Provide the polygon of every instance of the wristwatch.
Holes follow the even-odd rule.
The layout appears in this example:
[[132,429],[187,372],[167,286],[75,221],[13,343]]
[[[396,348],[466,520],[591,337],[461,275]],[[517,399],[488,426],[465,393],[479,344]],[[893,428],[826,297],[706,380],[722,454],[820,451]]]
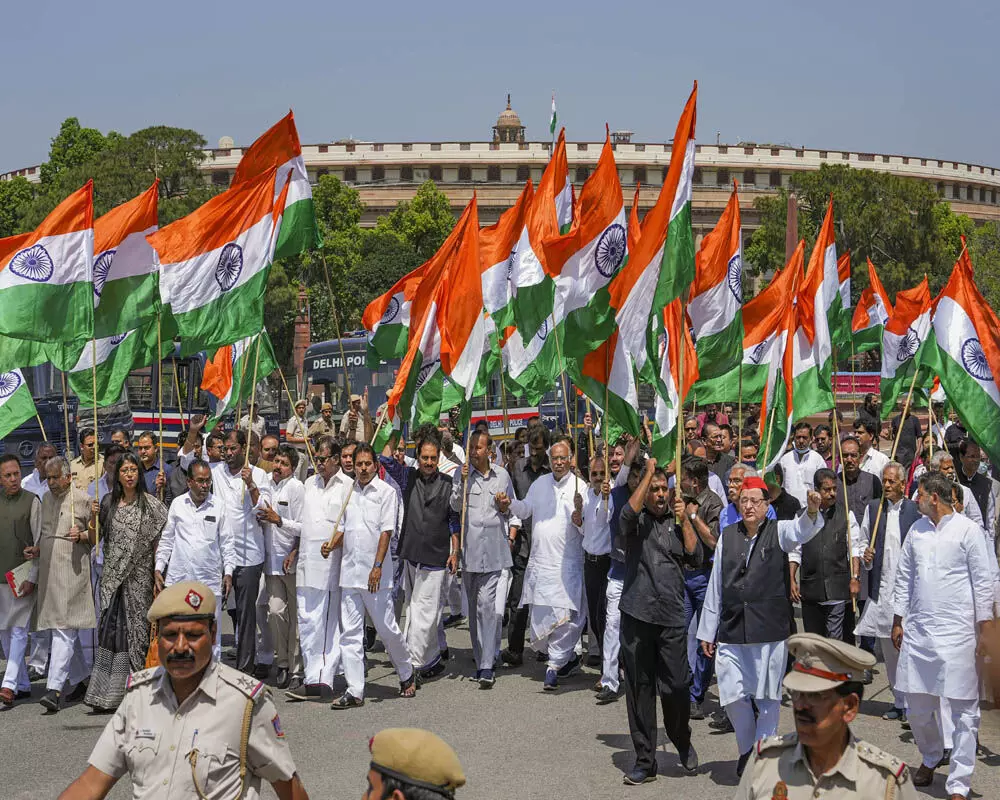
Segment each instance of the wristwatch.
[[382,567],[383,562],[379,560],[374,563],[374,568],[376,568],[381,569]]
[[688,515],[689,519],[693,522],[696,518],[697,517],[697,513],[689,513]]

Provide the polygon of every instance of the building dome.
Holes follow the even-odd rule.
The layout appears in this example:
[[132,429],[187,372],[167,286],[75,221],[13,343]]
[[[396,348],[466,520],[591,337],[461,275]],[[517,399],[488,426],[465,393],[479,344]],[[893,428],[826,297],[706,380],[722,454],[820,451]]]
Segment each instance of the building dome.
[[493,129],[493,143],[524,143],[524,127],[518,115],[511,107],[510,94],[507,94],[507,108],[501,112]]
[[219,139],[218,146],[221,149],[230,149],[234,147],[234,139],[228,136],[224,136]]

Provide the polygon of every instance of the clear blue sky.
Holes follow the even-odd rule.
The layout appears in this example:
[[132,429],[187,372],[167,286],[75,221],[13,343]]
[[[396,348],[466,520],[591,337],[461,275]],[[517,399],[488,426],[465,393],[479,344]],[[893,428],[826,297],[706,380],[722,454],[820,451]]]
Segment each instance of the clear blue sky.
[[529,2],[267,2],[256,0],[227,3],[178,1],[153,4],[109,0],[87,4],[44,1],[4,4],[0,70],[3,76],[0,172],[42,162],[63,118],[76,115],[87,126],[127,133],[155,123],[194,128],[213,145],[225,134],[246,145],[291,107],[295,110],[302,141],[312,143],[344,137],[389,141],[485,140],[509,90],[531,139],[546,140],[551,90],[556,89],[559,115],[571,139],[601,139],[605,124],[635,131],[637,142],[669,139],[693,78],[700,81],[698,140],[704,142],[745,140],[949,158],[1000,167],[1000,84],[997,41],[1000,5],[994,1],[740,2]]

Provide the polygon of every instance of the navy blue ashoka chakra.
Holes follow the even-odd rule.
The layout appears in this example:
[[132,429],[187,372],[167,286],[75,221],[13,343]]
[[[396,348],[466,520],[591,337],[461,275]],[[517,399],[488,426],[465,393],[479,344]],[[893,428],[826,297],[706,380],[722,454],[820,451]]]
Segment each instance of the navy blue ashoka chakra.
[[380,324],[387,324],[393,321],[399,313],[401,305],[395,296],[390,298],[390,299],[385,312],[380,320]]
[[547,337],[549,333],[549,323],[547,320],[543,320],[540,327],[537,332],[536,335],[539,340],[544,341]]
[[900,342],[896,356],[897,361],[902,362],[906,361],[914,357],[921,344],[920,338],[917,332],[910,326]]
[[7,373],[0,373],[0,399],[5,399],[11,396],[22,384],[22,380],[19,374],[15,372],[9,372]]
[[433,360],[421,368],[418,374],[416,386],[417,389],[421,388],[441,362],[438,360]]
[[595,252],[595,265],[598,271],[605,277],[609,279],[615,275],[625,259],[627,246],[626,245],[627,238],[625,228],[621,224],[613,223],[600,236]]
[[762,364],[769,351],[770,340],[765,340],[757,345],[751,352],[749,358],[752,363],[758,365]]
[[54,270],[53,262],[48,252],[42,245],[37,244],[17,252],[11,259],[9,263],[9,268],[13,274],[34,282],[46,282],[52,277]]
[[215,277],[218,284],[223,291],[228,291],[236,285],[243,268],[243,250],[237,243],[229,243],[223,247],[215,272]]
[[129,333],[124,334],[120,334],[110,337],[110,343],[112,346],[116,346],[126,339]]
[[976,338],[970,338],[961,345],[961,355],[963,366],[970,375],[981,381],[993,381],[994,378],[980,341]]
[[742,262],[741,255],[738,253],[732,257],[728,263],[727,274],[728,287],[738,302],[742,304],[743,300],[742,283]]
[[100,298],[107,278],[110,273],[111,268],[116,251],[115,249],[110,249],[101,253],[96,259],[94,264],[93,281],[93,287],[95,295]]

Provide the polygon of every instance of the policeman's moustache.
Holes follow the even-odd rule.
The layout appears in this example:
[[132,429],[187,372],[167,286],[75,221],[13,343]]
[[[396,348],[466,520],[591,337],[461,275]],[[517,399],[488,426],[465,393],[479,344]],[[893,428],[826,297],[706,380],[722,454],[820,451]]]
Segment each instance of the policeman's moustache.
[[796,711],[794,714],[795,719],[799,721],[812,724],[816,722],[814,715],[810,712],[802,710],[804,711]]
[[181,662],[195,662],[194,654],[189,651],[184,653],[172,653],[166,656],[166,661],[170,663]]

